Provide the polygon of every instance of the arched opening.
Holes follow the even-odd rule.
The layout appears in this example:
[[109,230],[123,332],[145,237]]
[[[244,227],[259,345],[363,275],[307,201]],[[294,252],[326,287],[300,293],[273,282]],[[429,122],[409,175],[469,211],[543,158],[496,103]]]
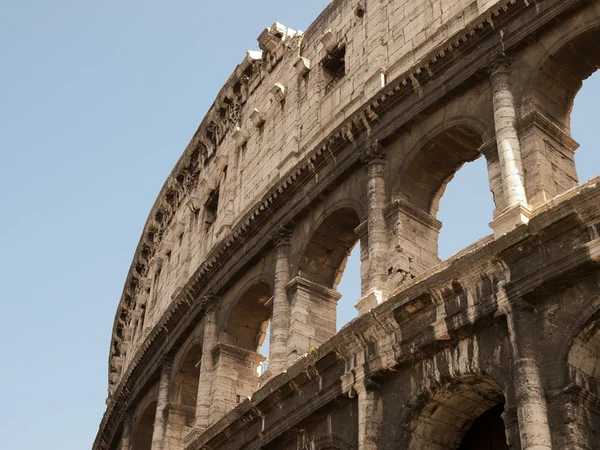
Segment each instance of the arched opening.
[[[455,125],[439,132],[417,149],[410,162],[399,176],[393,191],[395,236],[396,240],[393,244],[395,248],[394,265],[388,271],[394,287],[406,282],[440,262],[444,258],[489,232],[486,226],[493,217],[494,197],[501,197],[501,181],[499,176],[489,179],[483,158],[463,169],[466,177],[459,176],[448,191],[452,193],[447,202],[444,195],[450,182],[462,166],[480,158],[483,138],[475,128],[467,125]],[[444,247],[439,246],[440,232],[443,225],[438,216],[440,204],[445,208],[441,215],[453,233],[442,232]],[[460,218],[467,218],[458,214],[454,209],[469,209],[468,228],[460,223]],[[498,163],[491,158],[487,162],[492,173],[492,167]],[[476,187],[470,178],[477,171]],[[481,199],[473,204],[472,196],[481,195]],[[493,196],[489,194],[490,189],[499,195]]]
[[268,302],[272,295],[270,287],[266,283],[258,282],[247,289],[240,297],[236,305],[230,315],[221,338],[221,342],[230,345],[238,347],[249,351],[256,352],[262,345],[265,340],[267,328],[271,315],[270,305]]
[[[527,172],[526,187],[529,203],[533,206],[538,206],[584,181],[600,174],[600,160],[597,156],[594,133],[596,126],[596,99],[600,93],[600,81],[596,77],[590,78],[600,65],[600,54],[597,50],[600,39],[600,27],[596,25],[591,27],[578,27],[574,33],[564,32],[558,37],[559,43],[545,43],[552,49],[538,69],[532,82],[529,95],[525,96],[525,115],[520,136],[525,171]],[[577,142],[571,138],[579,140],[582,145],[579,151]]]
[[320,345],[335,334],[341,323],[338,324],[338,303],[342,296],[338,290],[349,261],[351,266],[348,272],[355,281],[344,280],[343,286],[346,296],[344,300],[344,312],[339,315],[347,321],[354,317],[353,306],[360,298],[360,287],[357,293],[355,288],[360,285],[361,274],[357,262],[360,250],[358,228],[361,222],[358,214],[352,207],[344,206],[329,212],[317,225],[299,258],[298,271],[288,290],[291,309],[290,338],[290,362],[299,356]]
[[507,450],[504,423],[501,416],[504,408],[504,397],[498,385],[493,380],[477,376],[467,376],[439,388],[433,395],[414,422],[413,433],[408,450],[426,449],[435,450]]
[[462,440],[459,450],[509,450],[506,440],[506,434],[502,414],[504,409],[504,405],[500,404],[491,408],[485,412],[474,421]]
[[491,232],[489,225],[493,218],[493,210],[494,206],[492,193],[489,188],[488,173],[485,158],[481,157],[474,161],[466,163],[453,175],[444,188],[444,193],[439,202],[439,211],[436,218],[443,224],[439,234],[438,249],[439,259],[444,260]]
[[157,406],[157,402],[153,400],[145,409],[137,421],[134,434],[133,435],[132,450],[151,450],[152,442],[153,429]]
[[184,436],[190,430],[194,423],[196,410],[198,389],[200,373],[202,353],[202,347],[200,343],[195,343],[186,352],[174,374],[171,398],[169,412],[169,434],[176,436]]
[[600,436],[596,430],[600,430],[600,414],[597,408],[582,399],[589,398],[600,398],[600,311],[596,311],[581,329],[571,346],[567,357],[569,378],[566,383],[576,385],[581,394],[575,394],[567,399],[573,420],[574,426],[580,427],[575,434],[571,428],[569,446],[585,448],[600,448]]
[[249,397],[259,386],[260,366],[268,357],[257,352],[266,341],[268,328],[272,309],[272,294],[270,286],[264,282],[258,281],[243,291],[237,300],[226,322],[218,344],[213,352],[215,364],[216,378],[213,386],[211,411],[228,411]]

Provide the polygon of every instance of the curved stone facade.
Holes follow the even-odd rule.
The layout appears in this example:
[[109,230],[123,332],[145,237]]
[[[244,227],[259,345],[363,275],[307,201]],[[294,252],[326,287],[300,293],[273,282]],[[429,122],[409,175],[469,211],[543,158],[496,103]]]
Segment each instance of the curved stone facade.
[[[580,84],[600,66],[600,0],[483,1],[334,0],[304,33],[276,23],[258,35],[259,50],[249,52],[227,81],[163,187],[144,227],[115,317],[110,352],[107,409],[93,448],[97,450],[288,449],[525,449],[600,448],[600,391],[600,287],[600,187],[593,181],[578,187],[574,159],[577,144],[570,136],[569,115]],[[445,262],[438,259],[438,205],[448,181],[464,163],[484,156],[494,202],[493,233]],[[360,317],[336,334],[337,287],[351,249],[358,243],[361,251],[361,298],[355,298]],[[270,322],[269,356],[258,353]],[[268,356],[268,369],[259,376],[257,369]],[[489,446],[481,445],[483,429],[488,430]]]

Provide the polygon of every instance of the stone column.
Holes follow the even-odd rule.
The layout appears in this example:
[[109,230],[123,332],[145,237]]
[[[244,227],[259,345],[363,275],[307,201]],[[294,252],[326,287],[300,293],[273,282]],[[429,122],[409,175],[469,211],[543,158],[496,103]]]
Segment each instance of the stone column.
[[358,450],[377,450],[379,447],[379,431],[382,421],[382,406],[378,390],[379,386],[369,379],[365,379],[362,383],[355,384],[354,389],[358,395]]
[[286,287],[290,280],[289,252],[290,244],[289,242],[290,234],[289,230],[281,230],[275,239],[275,277],[271,325],[270,333],[269,356],[269,365],[268,370],[272,377],[278,374],[286,367],[287,351],[287,347],[289,335],[289,321],[290,310]]
[[510,307],[507,313],[507,321],[512,351],[512,372],[521,446],[521,450],[548,450],[552,449],[546,401],[539,363],[540,350],[537,344],[535,313],[533,306],[520,299],[511,302]]
[[218,302],[218,298],[214,296],[209,296],[205,311],[201,361],[197,399],[195,424],[194,428],[201,432],[208,428],[209,424],[212,382],[214,372],[212,350],[216,346],[218,338],[217,324]]
[[368,212],[368,235],[369,283],[366,293],[356,306],[361,315],[382,302],[386,299],[386,290],[387,272],[386,268],[387,244],[384,210],[386,201],[384,172],[385,166],[385,157],[380,143],[376,141],[366,147],[361,156],[361,160],[367,164],[368,177],[367,182]]
[[495,218],[491,225],[496,235],[500,235],[523,223],[527,223],[531,215],[526,195],[523,166],[519,141],[516,129],[516,115],[515,102],[509,85],[510,71],[509,64],[505,57],[497,60],[492,64],[490,78],[491,84],[497,147],[501,173],[505,210],[499,216]]
[[121,445],[120,450],[131,450],[131,441],[133,416],[129,413],[127,413],[123,421],[123,428],[121,440]]
[[166,425],[166,417],[169,399],[169,389],[172,371],[172,360],[168,359],[163,361],[159,385],[156,413],[153,429],[151,450],[161,450],[163,445],[163,441]]

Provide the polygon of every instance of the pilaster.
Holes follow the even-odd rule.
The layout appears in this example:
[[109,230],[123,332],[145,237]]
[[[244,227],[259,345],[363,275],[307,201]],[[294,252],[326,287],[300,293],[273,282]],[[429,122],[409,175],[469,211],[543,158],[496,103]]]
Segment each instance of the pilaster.
[[551,450],[552,447],[545,394],[540,369],[538,340],[536,336],[536,329],[535,310],[533,306],[519,298],[509,300],[510,305],[507,314],[507,321],[512,352],[512,373],[521,447],[522,450]]
[[290,274],[289,253],[290,245],[289,241],[291,234],[289,230],[284,229],[279,231],[274,240],[275,246],[275,267],[273,305],[271,323],[269,353],[269,365],[268,370],[271,376],[277,375],[285,368],[287,355],[287,347],[289,335],[290,317],[290,307],[286,287],[290,281]]
[[127,413],[123,421],[123,429],[122,433],[120,450],[131,450],[132,446],[132,432],[133,416],[131,413]]
[[213,364],[212,351],[217,343],[218,334],[217,331],[217,316],[219,299],[215,296],[208,296],[207,301],[204,319],[204,326],[201,362],[198,389],[195,424],[193,434],[198,431],[204,431],[208,426],[211,400],[210,396],[212,384],[214,368]]
[[531,214],[526,195],[523,165],[519,141],[516,126],[516,113],[514,97],[510,88],[510,64],[506,57],[499,57],[492,63],[490,77],[494,114],[494,120],[496,135],[496,141],[502,181],[505,209],[490,225],[497,236],[504,234],[522,223],[528,223]]
[[151,450],[162,450],[167,418],[168,414],[169,392],[173,363],[173,362],[170,358],[164,360],[162,364],[155,419],[153,429]]
[[358,396],[358,450],[376,450],[380,448],[379,443],[379,439],[380,427],[383,422],[383,407],[379,391],[379,385],[367,377],[360,382],[354,385],[354,390]]
[[359,301],[356,306],[360,314],[362,314],[378,304],[386,300],[387,296],[386,288],[387,278],[386,260],[387,256],[387,238],[384,211],[386,199],[385,188],[385,155],[380,142],[376,141],[365,147],[361,154],[361,161],[367,164],[367,170],[368,174],[367,183],[368,213],[368,248],[369,270],[368,283],[365,294]]

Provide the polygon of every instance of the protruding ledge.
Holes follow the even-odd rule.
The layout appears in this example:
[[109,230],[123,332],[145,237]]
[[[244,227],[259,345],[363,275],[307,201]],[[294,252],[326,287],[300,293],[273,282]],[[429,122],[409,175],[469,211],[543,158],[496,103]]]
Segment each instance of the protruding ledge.
[[521,225],[527,224],[532,216],[531,210],[523,205],[519,204],[508,209],[494,219],[489,225],[494,230],[494,234],[496,238],[501,236]]

